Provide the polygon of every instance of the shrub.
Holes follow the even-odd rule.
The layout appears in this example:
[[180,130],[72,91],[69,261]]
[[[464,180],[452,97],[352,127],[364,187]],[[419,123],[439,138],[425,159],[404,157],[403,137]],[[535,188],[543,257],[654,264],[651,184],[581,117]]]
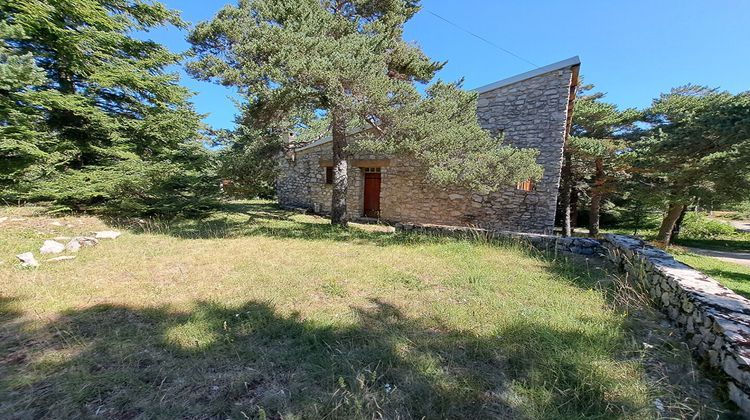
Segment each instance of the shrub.
[[158,215],[168,217],[184,216],[193,217],[205,214],[218,206],[219,187],[218,178],[208,162],[182,162],[176,161],[148,162],[132,159],[105,166],[63,171],[52,175],[47,180],[35,182],[26,195],[30,201],[48,201],[52,203],[51,211],[84,211],[121,217]]
[[690,212],[685,215],[680,234],[682,238],[701,239],[710,239],[725,236],[729,236],[735,234],[735,230],[731,225],[715,220],[707,218],[704,214]]

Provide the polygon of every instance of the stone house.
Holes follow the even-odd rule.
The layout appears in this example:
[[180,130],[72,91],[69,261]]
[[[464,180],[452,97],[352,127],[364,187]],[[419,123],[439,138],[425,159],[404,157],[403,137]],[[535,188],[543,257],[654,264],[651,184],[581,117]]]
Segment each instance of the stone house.
[[[348,215],[353,220],[365,217],[392,222],[480,227],[484,228],[539,233],[553,233],[564,146],[571,120],[580,64],[578,57],[573,57],[478,88],[478,115],[481,126],[495,135],[503,133],[507,142],[515,146],[539,149],[538,161],[544,168],[543,178],[537,183],[525,182],[485,195],[457,188],[438,188],[426,182],[418,164],[411,159],[401,156],[353,156],[349,161]],[[330,212],[332,188],[332,146],[328,137],[294,149],[281,158],[281,171],[277,181],[277,195],[281,206],[309,208],[320,214]]]

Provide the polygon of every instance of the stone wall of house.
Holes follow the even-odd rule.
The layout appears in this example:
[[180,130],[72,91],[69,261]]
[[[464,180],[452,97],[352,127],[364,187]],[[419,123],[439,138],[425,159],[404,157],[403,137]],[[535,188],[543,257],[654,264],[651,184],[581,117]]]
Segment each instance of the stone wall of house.
[[703,358],[713,367],[723,372],[728,380],[729,397],[741,408],[746,415],[750,415],[750,300],[740,296],[706,275],[674,260],[672,256],[635,238],[621,235],[604,235],[601,242],[608,258],[628,274],[629,280],[640,283],[657,304],[686,335],[688,343],[699,357]]
[[538,162],[544,166],[544,175],[531,192],[519,190],[512,186],[488,195],[483,195],[456,188],[437,188],[423,178],[423,171],[417,163],[406,158],[394,158],[383,179],[381,198],[382,218],[386,220],[415,223],[481,227],[486,229],[519,231],[539,233],[552,233],[554,225],[567,116],[572,69],[564,69],[544,74],[480,94],[478,102],[478,115],[480,124],[494,135],[503,134],[506,141],[517,147],[535,148],[539,150]]
[[[568,105],[573,72],[571,67],[546,73],[480,94],[478,102],[478,116],[481,125],[495,135],[503,134],[506,141],[515,146],[539,149],[538,162],[544,166],[544,176],[531,191],[522,191],[510,186],[491,194],[483,195],[457,188],[439,188],[424,178],[424,169],[414,160],[407,157],[391,157],[389,165],[381,168],[381,219],[393,222],[469,226],[498,230],[520,231],[549,234],[553,231],[567,118]],[[320,166],[320,160],[330,160],[332,156],[330,143],[299,151],[292,160],[287,156],[282,162],[281,174],[277,186],[280,205],[315,208],[327,213],[330,208],[331,186],[324,183],[325,169]],[[349,214],[352,219],[362,216],[363,200],[363,171],[350,163]]]
[[[313,148],[287,155],[281,160],[280,175],[277,180],[277,195],[280,204],[285,207],[297,207],[308,208],[320,213],[331,213],[332,184],[325,184],[325,167],[321,166],[321,160],[332,160],[332,147],[330,142]],[[363,206],[363,187],[364,179],[362,170],[350,164],[348,172],[349,184],[347,195],[347,212],[350,218],[355,219],[362,216]]]

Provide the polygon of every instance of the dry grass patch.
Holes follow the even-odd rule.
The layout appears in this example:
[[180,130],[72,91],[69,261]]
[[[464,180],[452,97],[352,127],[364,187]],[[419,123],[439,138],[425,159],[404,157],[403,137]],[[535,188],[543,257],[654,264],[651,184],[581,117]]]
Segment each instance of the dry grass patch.
[[[712,415],[725,408],[705,391],[700,373],[689,383],[668,386],[653,378],[650,360],[662,360],[651,350],[644,350],[643,337],[627,312],[617,307],[605,270],[549,256],[513,244],[480,243],[390,232],[377,228],[341,230],[331,227],[324,219],[281,211],[266,202],[234,203],[208,219],[177,221],[103,221],[90,217],[48,218],[29,208],[4,208],[0,216],[26,218],[15,222],[4,221],[0,233],[0,355],[0,417],[215,418],[476,418],[499,417],[550,418],[650,418],[661,415]],[[110,226],[126,230],[120,238],[80,252],[76,260],[21,270],[12,256],[39,247],[44,238],[82,234]],[[684,370],[690,356],[682,349],[666,366]],[[641,319],[659,319],[652,312],[643,312]]]

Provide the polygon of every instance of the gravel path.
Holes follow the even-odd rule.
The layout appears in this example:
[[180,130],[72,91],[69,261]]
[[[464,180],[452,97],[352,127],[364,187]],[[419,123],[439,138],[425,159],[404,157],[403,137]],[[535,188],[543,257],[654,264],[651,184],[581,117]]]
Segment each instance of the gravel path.
[[738,264],[748,267],[750,267],[750,253],[726,251],[710,250],[697,248],[687,247],[686,249],[695,254],[707,256],[716,258],[720,260]]
[[750,233],[750,221],[744,220],[745,221],[731,220],[729,222],[737,231],[741,232]]

